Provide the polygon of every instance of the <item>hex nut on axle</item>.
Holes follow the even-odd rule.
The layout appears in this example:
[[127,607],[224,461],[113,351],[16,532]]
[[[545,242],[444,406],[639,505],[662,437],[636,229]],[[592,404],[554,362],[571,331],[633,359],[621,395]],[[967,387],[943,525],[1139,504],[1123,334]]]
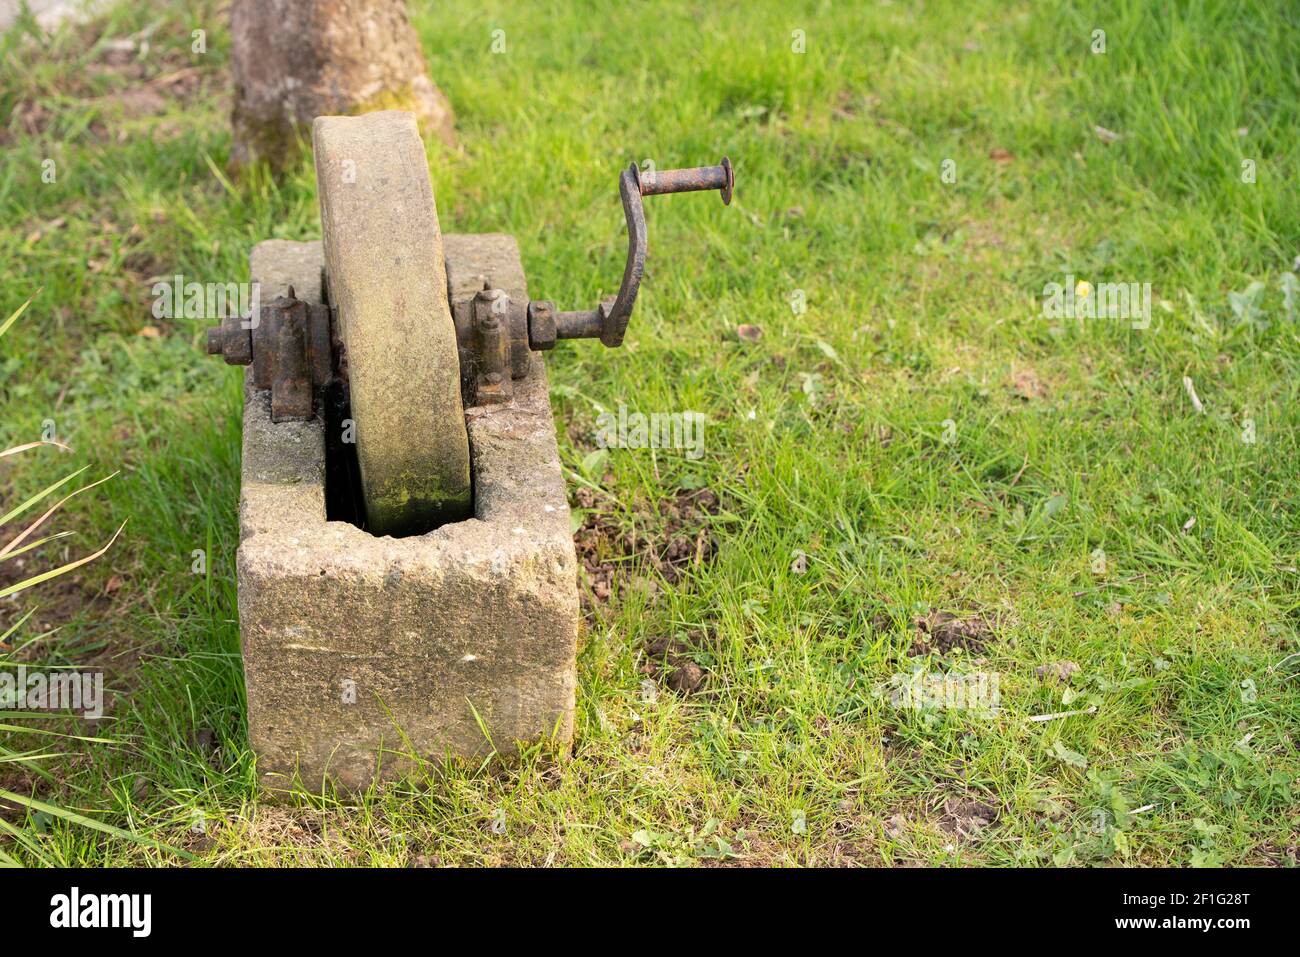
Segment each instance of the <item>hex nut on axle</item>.
[[207,349],[208,355],[222,355],[226,363],[232,365],[249,365],[252,361],[252,341],[250,329],[244,328],[244,320],[239,316],[224,318],[221,325],[207,328]]
[[557,338],[555,312],[555,305],[552,301],[534,300],[528,303],[528,331],[530,348],[535,351],[551,350],[555,345]]

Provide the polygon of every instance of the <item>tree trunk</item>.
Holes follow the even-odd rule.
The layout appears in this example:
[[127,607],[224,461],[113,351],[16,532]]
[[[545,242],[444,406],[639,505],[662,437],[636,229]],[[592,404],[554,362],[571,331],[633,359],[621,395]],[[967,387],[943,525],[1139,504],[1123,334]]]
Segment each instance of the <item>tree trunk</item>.
[[231,11],[231,62],[235,85],[232,164],[238,167],[262,158],[278,170],[294,160],[301,143],[310,142],[310,126],[315,116],[397,108],[415,112],[422,130],[454,146],[453,114],[447,100],[430,79],[416,33],[409,20],[404,0],[234,0]]

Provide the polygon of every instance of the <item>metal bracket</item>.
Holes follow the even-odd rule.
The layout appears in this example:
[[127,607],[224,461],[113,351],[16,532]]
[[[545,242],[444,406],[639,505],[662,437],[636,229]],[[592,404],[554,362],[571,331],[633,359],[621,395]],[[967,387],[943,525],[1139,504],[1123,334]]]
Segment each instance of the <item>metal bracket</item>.
[[271,390],[271,409],[273,421],[306,420],[319,412],[324,388],[337,378],[346,381],[346,366],[331,306],[298,300],[291,285],[286,294],[262,305],[258,316],[246,318],[236,316],[225,319],[221,325],[207,329],[207,353],[223,356],[228,365],[253,365],[254,384],[257,388]]

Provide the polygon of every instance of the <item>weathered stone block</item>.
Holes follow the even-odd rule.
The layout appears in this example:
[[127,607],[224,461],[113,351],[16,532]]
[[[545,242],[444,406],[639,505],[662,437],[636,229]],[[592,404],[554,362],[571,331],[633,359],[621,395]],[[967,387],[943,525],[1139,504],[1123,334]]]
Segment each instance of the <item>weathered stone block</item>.
[[[264,785],[320,787],[325,775],[351,790],[403,771],[410,751],[432,759],[513,752],[517,743],[553,736],[565,744],[572,738],[578,610],[576,561],[542,358],[534,354],[533,368],[507,405],[466,409],[474,490],[474,517],[412,538],[379,537],[326,517],[324,428],[319,421],[271,423],[268,393],[246,386],[238,567],[239,606],[251,741]],[[515,241],[510,236],[443,236],[453,299],[471,296],[486,278],[512,295],[527,298]],[[266,302],[293,284],[299,297],[320,300],[321,244],[268,241],[253,249],[252,273]]]

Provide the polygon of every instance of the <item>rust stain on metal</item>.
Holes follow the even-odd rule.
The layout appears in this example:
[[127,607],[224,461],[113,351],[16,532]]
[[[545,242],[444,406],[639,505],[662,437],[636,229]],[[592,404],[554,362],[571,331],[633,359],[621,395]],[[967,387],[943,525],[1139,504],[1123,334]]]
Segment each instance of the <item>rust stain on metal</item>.
[[653,171],[637,175],[641,196],[683,192],[720,190],[724,205],[729,205],[734,187],[734,172],[729,158],[724,156],[718,165],[711,166]]

